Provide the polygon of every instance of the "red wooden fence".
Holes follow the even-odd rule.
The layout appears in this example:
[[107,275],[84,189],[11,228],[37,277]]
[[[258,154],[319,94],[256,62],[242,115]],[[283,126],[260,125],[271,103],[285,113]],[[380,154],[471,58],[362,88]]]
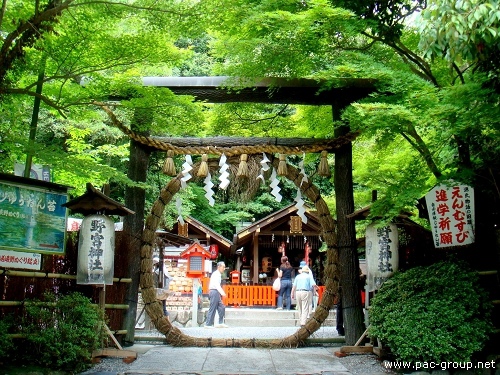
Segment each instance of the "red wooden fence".
[[[229,284],[222,287],[226,293],[226,297],[223,298],[223,303],[228,306],[267,306],[276,307],[278,292],[274,291],[270,285],[231,285]],[[325,286],[320,286],[318,292],[320,301],[325,289]]]

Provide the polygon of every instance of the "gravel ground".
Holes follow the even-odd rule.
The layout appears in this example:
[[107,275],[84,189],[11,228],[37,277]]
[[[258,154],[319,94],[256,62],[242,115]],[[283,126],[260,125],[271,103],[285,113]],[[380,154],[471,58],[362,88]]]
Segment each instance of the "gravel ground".
[[[187,334],[194,337],[203,337],[236,338],[240,339],[247,338],[265,338],[269,339],[282,338],[294,333],[297,329],[293,327],[272,327],[260,328],[244,327],[208,330],[201,327],[199,328],[191,328],[181,329]],[[337,359],[351,374],[396,374],[396,373],[385,369],[381,361],[376,355],[370,354],[353,354]],[[130,371],[130,365],[123,362],[121,358],[104,357],[88,371],[81,373],[81,375],[88,374],[88,375],[100,372],[104,373],[122,373]],[[333,339],[339,336],[333,327],[322,327],[310,337],[316,339]],[[156,331],[136,331],[137,337],[163,337],[160,333]],[[335,343],[329,344],[324,343],[315,345],[322,345],[332,347],[332,352],[336,350],[333,346],[340,347],[342,343]],[[143,354],[139,352],[138,358]],[[147,341],[143,344],[150,344]]]
[[[338,358],[338,360],[351,374],[356,375],[361,374],[365,375],[370,374],[398,374],[395,372],[387,369],[382,365],[382,361],[375,355],[371,354],[352,354],[342,358]],[[119,358],[106,357],[101,359],[101,362],[96,364],[88,371],[80,373],[80,375],[86,375],[94,374],[97,372],[101,372],[124,373],[130,370],[130,364],[125,363]],[[138,359],[142,354],[138,354]]]
[[339,358],[339,362],[350,372],[353,374],[368,374],[372,373],[389,374],[397,374],[396,372],[387,369],[383,366],[382,362],[379,357],[373,354],[352,354],[342,358]]

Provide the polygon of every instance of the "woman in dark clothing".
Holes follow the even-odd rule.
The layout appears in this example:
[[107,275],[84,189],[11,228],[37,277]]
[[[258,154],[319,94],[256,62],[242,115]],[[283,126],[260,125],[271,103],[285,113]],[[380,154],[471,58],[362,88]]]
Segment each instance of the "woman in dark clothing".
[[287,257],[283,256],[281,259],[281,264],[279,269],[277,269],[278,277],[282,278],[281,279],[281,287],[279,291],[278,299],[277,304],[277,309],[283,309],[283,300],[285,300],[286,306],[286,310],[291,310],[291,300],[292,278],[292,273],[294,269],[290,264]]

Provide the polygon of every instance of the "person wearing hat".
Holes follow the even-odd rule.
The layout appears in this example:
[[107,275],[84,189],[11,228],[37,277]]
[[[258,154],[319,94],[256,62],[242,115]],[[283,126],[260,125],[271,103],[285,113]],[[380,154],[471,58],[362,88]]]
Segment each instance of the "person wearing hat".
[[210,278],[209,285],[209,303],[210,301],[209,309],[207,314],[205,328],[213,328],[214,326],[215,313],[217,311],[219,318],[219,324],[215,327],[221,328],[225,328],[229,327],[224,323],[225,310],[225,306],[222,301],[222,297],[226,295],[224,291],[221,286],[222,274],[226,268],[225,263],[221,261],[217,263],[217,268],[212,274]]
[[[161,274],[160,271],[161,264],[160,258],[155,256],[153,259],[153,266],[154,284],[156,288],[160,287]],[[169,285],[171,278],[168,272],[168,269],[163,261],[163,269],[162,267],[163,278],[162,289],[169,291]],[[166,300],[162,299],[163,312],[165,316],[170,316],[166,307]]]
[[[315,309],[315,300],[314,296],[317,289],[317,288],[312,270],[310,265],[308,265],[309,267],[310,273],[309,271],[309,276],[314,284],[315,285],[311,287],[310,302],[311,307],[310,312],[313,312]],[[306,266],[307,264],[305,260],[302,260],[300,263],[299,267],[299,272],[301,272],[302,267]]]
[[310,313],[311,307],[311,303],[310,296],[312,293],[312,289],[316,284],[313,278],[311,278],[309,274],[311,273],[310,268],[306,265],[300,269],[300,273],[296,276],[294,280],[291,294],[296,300],[297,305],[299,314],[299,318],[301,327],[304,326]]

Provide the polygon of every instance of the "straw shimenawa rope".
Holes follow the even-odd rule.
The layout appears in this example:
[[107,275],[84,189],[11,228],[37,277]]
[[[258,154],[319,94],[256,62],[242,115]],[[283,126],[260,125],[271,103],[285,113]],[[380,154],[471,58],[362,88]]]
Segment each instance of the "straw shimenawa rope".
[[177,173],[175,167],[174,161],[173,160],[174,154],[175,154],[173,150],[168,150],[167,153],[167,158],[162,169],[163,173],[169,176],[175,176]]
[[202,156],[202,160],[199,168],[197,174],[198,177],[205,177],[208,175],[209,171],[208,163],[207,162],[208,158],[207,154],[203,154]]
[[[179,190],[181,185],[181,173],[172,179],[161,191],[159,197],[154,204],[145,222],[145,227],[142,238],[140,278],[140,286],[146,310],[156,328],[166,337],[166,341],[173,346],[192,347],[220,347],[235,346],[240,347],[293,348],[302,346],[307,338],[318,329],[325,320],[334,304],[334,300],[339,291],[339,265],[338,250],[335,246],[336,241],[334,221],[325,202],[321,197],[318,189],[309,182],[302,182],[302,174],[294,167],[288,164],[286,177],[294,183],[310,201],[314,203],[323,231],[324,239],[327,245],[327,263],[325,269],[326,290],[313,316],[307,321],[306,325],[293,334],[282,339],[265,340],[261,339],[235,339],[197,338],[186,335],[178,328],[172,325],[163,314],[161,302],[156,299],[156,291],[154,287],[152,272],[153,264],[153,249],[155,241],[156,232],[165,207]],[[196,174],[200,164],[195,164],[192,172]],[[277,159],[274,164],[278,163]]]
[[[157,329],[165,336],[168,343],[175,346],[192,347],[225,347],[229,346],[246,347],[289,348],[302,346],[305,340],[320,327],[327,317],[339,292],[339,263],[338,250],[336,246],[335,225],[327,205],[320,195],[319,191],[311,182],[302,182],[302,176],[296,168],[287,164],[285,160],[281,160],[284,176],[293,182],[310,201],[314,203],[322,229],[322,233],[327,247],[327,263],[325,267],[325,284],[326,288],[321,300],[313,316],[296,333],[282,339],[267,340],[261,339],[231,339],[197,338],[186,335],[178,328],[172,325],[164,315],[161,303],[156,297],[152,271],[153,267],[153,249],[155,242],[156,232],[165,207],[180,189],[182,174],[178,174],[161,190],[160,195],[153,205],[149,215],[146,219],[142,237],[140,273],[140,287],[146,311]],[[194,147],[179,147],[158,138],[142,136],[130,130],[120,122],[106,104],[94,102],[108,114],[113,124],[132,139],[138,142],[161,151],[172,151],[176,154],[210,154],[232,156],[245,154],[250,155],[261,153],[300,154],[307,152],[333,151],[355,139],[360,133],[351,133],[343,137],[332,140],[320,140],[316,143],[303,144],[299,146],[281,146],[276,144],[242,145],[231,147],[217,147],[209,145]],[[194,167],[192,173],[196,175],[201,164],[197,163]],[[272,162],[276,169],[280,161],[276,160]]]

